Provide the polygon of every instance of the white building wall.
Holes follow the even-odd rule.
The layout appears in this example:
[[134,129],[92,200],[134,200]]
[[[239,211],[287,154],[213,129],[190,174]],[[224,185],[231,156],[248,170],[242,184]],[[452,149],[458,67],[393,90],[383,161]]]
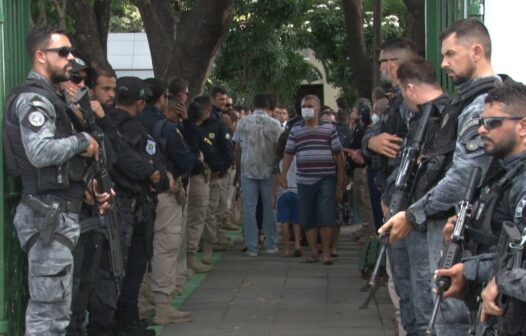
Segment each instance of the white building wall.
[[125,76],[136,76],[144,79],[145,78],[153,77],[153,67],[147,38],[145,33],[110,33],[108,37],[108,60],[116,72],[118,77]]
[[524,66],[524,60],[526,53],[526,45],[524,37],[524,28],[522,25],[526,17],[526,1],[522,0],[485,0],[485,14],[484,21],[490,33],[492,41],[492,65],[497,73],[504,73],[509,75],[514,79],[521,82],[526,83],[526,66]]

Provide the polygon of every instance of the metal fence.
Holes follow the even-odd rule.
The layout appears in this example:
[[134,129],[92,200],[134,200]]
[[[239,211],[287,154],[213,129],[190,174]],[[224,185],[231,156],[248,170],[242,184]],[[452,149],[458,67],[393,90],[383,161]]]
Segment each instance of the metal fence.
[[[15,210],[19,197],[19,181],[7,177],[4,170],[3,153],[3,141],[0,137],[0,160],[0,174],[3,182],[0,186],[1,199],[0,206],[1,219],[0,224],[0,335],[14,336],[23,334],[23,329],[26,295],[27,291],[25,257],[21,251],[12,222]],[[6,93],[26,76],[30,65],[25,46],[25,37],[30,25],[30,0],[0,0],[0,103],[2,116]]]

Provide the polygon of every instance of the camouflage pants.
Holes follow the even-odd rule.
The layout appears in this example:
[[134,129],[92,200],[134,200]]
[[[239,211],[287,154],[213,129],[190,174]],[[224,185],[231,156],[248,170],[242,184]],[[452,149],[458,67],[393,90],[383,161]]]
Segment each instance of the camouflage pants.
[[[50,245],[43,244],[41,240],[38,240],[28,252],[28,278],[29,298],[26,313],[26,336],[34,335],[43,336],[65,335],[67,327],[69,323],[70,315],[73,263],[72,251],[64,245],[54,240]],[[29,239],[38,232],[35,222],[36,216],[33,210],[21,202],[17,207],[14,222],[21,247],[25,247]],[[59,222],[55,231],[67,237],[75,245],[80,234],[78,214],[70,213],[59,213]]]

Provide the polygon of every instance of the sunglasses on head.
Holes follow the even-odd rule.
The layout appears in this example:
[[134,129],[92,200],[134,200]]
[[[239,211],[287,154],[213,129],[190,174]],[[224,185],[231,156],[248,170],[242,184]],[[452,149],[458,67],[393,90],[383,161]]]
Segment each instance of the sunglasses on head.
[[74,49],[70,47],[60,47],[58,48],[53,48],[41,49],[41,51],[46,52],[55,52],[61,57],[66,57],[74,52]]
[[522,117],[500,116],[502,117],[481,117],[479,120],[479,126],[483,126],[487,129],[490,130],[501,126],[505,120],[520,120],[524,118]]
[[77,73],[73,73],[75,74],[71,74],[70,79],[71,82],[75,84],[79,84],[83,81],[86,82],[87,78],[87,76],[83,76]]

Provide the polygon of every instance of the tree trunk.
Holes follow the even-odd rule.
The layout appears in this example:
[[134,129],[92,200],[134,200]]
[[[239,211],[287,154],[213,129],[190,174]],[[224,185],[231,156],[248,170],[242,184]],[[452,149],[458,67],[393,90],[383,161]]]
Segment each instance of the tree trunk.
[[92,64],[96,64],[104,66],[110,66],[107,57],[107,46],[106,46],[110,16],[111,4],[111,0],[96,0],[93,6],[91,0],[76,0],[74,1],[69,1],[66,10],[73,23],[75,31],[71,36],[75,47],[86,61]]
[[175,30],[178,24],[181,12],[167,1],[135,0],[132,2],[138,7],[147,36],[151,54],[155,77],[159,78],[163,78],[169,63],[171,61],[174,42],[176,38]]
[[201,93],[208,75],[233,18],[234,6],[234,0],[225,0],[221,1],[211,0],[198,1],[190,11],[182,13],[176,8],[170,6],[168,1],[137,0],[133,1],[139,9],[148,38],[156,77],[167,80],[176,76],[184,78],[189,82],[190,95],[194,96]]
[[371,64],[368,58],[368,54],[366,48],[363,27],[362,11],[361,0],[343,0],[343,8],[347,35],[349,60],[352,68],[356,86],[359,97],[363,97],[370,98],[372,90],[373,77]]
[[425,1],[419,0],[403,0],[407,8],[407,15],[406,30],[405,35],[414,41],[419,52],[423,57],[425,54],[425,15],[426,17],[425,8]]
[[382,0],[374,0],[373,7],[373,61],[372,65],[373,77],[373,87],[378,87],[380,82],[379,69],[378,61],[380,52],[380,47],[382,43],[382,17],[383,19],[382,11]]

